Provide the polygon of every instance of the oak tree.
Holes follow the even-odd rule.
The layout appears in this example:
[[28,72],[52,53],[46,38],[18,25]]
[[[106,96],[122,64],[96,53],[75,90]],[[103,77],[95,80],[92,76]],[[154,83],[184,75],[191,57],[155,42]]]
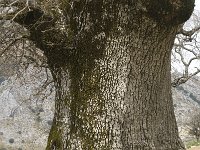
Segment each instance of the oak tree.
[[173,107],[171,91],[171,51],[176,35],[184,22],[188,20],[193,11],[194,5],[194,0],[86,0],[40,0],[29,3],[19,0],[14,1],[4,0],[4,4],[9,3],[12,10],[0,16],[0,19],[11,20],[23,26],[29,33],[27,38],[35,44],[43,52],[54,81],[56,93],[55,100],[55,113],[52,127],[48,139],[47,150],[73,150],[90,150],[101,149],[112,150],[184,150],[185,148],[179,137]]

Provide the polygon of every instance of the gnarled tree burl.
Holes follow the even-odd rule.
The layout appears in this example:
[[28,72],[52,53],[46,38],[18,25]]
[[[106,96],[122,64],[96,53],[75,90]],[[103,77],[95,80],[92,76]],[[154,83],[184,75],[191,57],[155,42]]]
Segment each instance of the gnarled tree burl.
[[[47,150],[154,150],[183,150],[185,149],[178,135],[177,127],[173,110],[173,105],[171,92],[170,57],[173,44],[179,26],[185,22],[190,16],[193,10],[194,4],[194,0],[75,0],[58,0],[57,9],[48,10],[43,7],[30,7],[20,12],[13,20],[28,29],[30,33],[30,40],[34,41],[37,47],[43,51],[46,56],[54,79],[56,90],[56,109],[53,123],[48,140]],[[43,0],[40,5],[43,6]]]

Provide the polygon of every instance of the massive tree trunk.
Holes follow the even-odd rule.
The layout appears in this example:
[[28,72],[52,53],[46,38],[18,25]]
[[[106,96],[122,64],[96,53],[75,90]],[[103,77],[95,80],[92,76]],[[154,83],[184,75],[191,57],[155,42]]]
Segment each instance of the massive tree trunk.
[[[170,56],[173,43],[179,25],[186,21],[192,13],[194,3],[190,0],[164,0],[161,2],[158,0],[96,0],[82,0],[63,3],[61,8],[64,18],[55,20],[37,9],[33,9],[33,13],[31,23],[23,14],[14,20],[28,28],[31,34],[30,39],[34,41],[39,48],[43,50],[47,58],[50,69],[55,82],[56,94],[55,116],[48,140],[47,150],[135,150],[181,150],[185,149],[179,137],[173,109],[171,90],[170,68],[171,64]],[[64,22],[60,26],[56,25],[60,22]],[[26,16],[31,15],[29,11]],[[66,25],[63,32],[64,25]]]

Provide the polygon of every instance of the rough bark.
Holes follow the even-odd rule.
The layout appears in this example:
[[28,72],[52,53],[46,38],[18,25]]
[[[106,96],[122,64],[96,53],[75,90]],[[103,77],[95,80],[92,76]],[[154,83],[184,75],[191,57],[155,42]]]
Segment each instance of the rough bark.
[[[62,6],[64,14],[67,14],[65,22],[66,27],[64,32],[57,25],[60,20],[54,16],[50,16],[39,10],[33,9],[33,13],[38,15],[32,15],[33,19],[26,22],[27,18],[22,15],[18,16],[15,21],[25,26],[30,32],[30,39],[35,41],[36,45],[43,50],[48,59],[48,63],[54,79],[56,90],[56,109],[53,124],[48,141],[47,150],[91,150],[95,149],[110,150],[181,150],[185,149],[179,137],[175,118],[173,110],[173,105],[171,93],[171,87],[170,68],[171,62],[170,58],[173,42],[178,29],[178,26],[188,19],[193,10],[194,2],[187,0],[164,0],[161,2],[158,0],[137,0],[133,1],[119,0],[94,0],[90,1],[85,0],[81,1],[70,1],[72,7],[68,7],[68,3]],[[30,12],[25,12],[26,16],[30,15]]]
[[[172,150],[184,149],[178,137],[178,133],[176,125],[175,117],[173,113],[173,107],[171,94],[170,61],[171,53],[171,49],[173,44],[173,40],[176,33],[176,28],[169,27],[165,28],[162,26],[153,27],[149,25],[153,22],[149,22],[150,24],[143,25],[143,28],[139,31],[140,35],[137,43],[134,41],[134,50],[131,51],[130,72],[128,77],[129,81],[127,85],[127,90],[125,98],[126,108],[126,112],[124,118],[124,123],[123,127],[124,131],[122,134],[124,140],[123,149],[129,150],[130,149],[148,149],[163,150],[167,149]],[[147,36],[148,32],[152,33],[151,36]]]

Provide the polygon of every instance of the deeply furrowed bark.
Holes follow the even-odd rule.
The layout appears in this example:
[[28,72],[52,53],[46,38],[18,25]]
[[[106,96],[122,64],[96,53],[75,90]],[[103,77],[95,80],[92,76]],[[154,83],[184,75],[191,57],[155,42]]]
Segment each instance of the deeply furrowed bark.
[[[50,133],[46,150],[145,150],[181,150],[185,149],[179,137],[175,118],[173,110],[173,104],[171,95],[170,60],[172,46],[179,25],[188,19],[193,9],[193,2],[188,0],[164,0],[163,2],[150,0],[146,1],[140,0],[134,1],[98,0],[86,1],[74,1],[72,8],[67,7],[64,13],[68,13],[70,19],[66,21],[68,27],[66,33],[64,33],[56,29],[56,20],[50,18],[42,14],[44,20],[50,22],[47,26],[43,24],[33,26],[39,22],[32,22],[28,25],[22,20],[24,17],[16,18],[16,22],[20,23],[29,29],[31,33],[31,40],[35,41],[37,46],[43,50],[48,59],[49,66],[51,70],[54,80],[56,89],[56,100],[54,121]],[[36,20],[40,20],[41,16],[33,15]],[[34,13],[38,13],[37,9]],[[184,15],[180,14],[184,11]]]

